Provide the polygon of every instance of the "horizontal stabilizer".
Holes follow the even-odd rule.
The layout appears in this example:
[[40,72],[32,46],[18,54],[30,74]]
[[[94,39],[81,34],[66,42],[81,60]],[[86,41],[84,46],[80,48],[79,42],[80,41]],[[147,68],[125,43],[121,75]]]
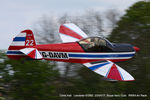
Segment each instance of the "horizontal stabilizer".
[[20,51],[26,55],[33,59],[42,59],[43,57],[42,56],[36,48],[25,48],[20,50],[18,51]]
[[99,74],[105,77],[106,78],[115,80],[124,81],[134,81],[134,78],[127,72],[123,69],[117,65],[110,61],[105,60],[103,61],[95,62],[87,63],[83,64],[86,66],[90,69],[98,74]]

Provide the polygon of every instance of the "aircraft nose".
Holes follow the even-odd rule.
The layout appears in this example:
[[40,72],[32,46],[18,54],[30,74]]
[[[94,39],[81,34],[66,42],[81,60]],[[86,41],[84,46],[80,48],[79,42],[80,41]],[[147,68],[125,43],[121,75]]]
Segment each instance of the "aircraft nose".
[[135,46],[133,47],[136,52],[137,52],[141,49],[139,48]]

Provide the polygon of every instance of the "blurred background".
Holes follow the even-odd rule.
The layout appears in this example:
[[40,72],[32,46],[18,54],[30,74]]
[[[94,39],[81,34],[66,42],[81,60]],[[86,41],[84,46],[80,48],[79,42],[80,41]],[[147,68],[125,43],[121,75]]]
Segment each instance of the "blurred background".
[[[141,99],[150,100],[150,90],[150,38],[150,0],[113,0],[109,1],[105,0],[84,0],[80,1],[76,0],[68,1],[70,0],[62,0],[61,2],[57,0],[46,0],[42,2],[38,0],[36,1],[21,1],[17,0],[11,1],[1,1],[1,13],[0,20],[1,20],[0,39],[0,100],[68,100],[72,99],[77,100],[84,99],[93,100],[126,99]],[[132,75],[136,80],[132,82],[112,82],[104,80],[103,78],[82,65],[78,64],[67,63],[50,61],[26,61],[22,59],[18,61],[8,59],[5,53],[13,38],[21,31],[25,29],[32,29],[34,33],[37,44],[57,43],[62,43],[58,35],[59,27],[62,23],[72,22],[73,23],[80,27],[84,32],[90,36],[100,36],[106,38],[112,42],[117,43],[129,43],[136,46],[140,48],[140,50],[136,56],[132,59],[126,62],[116,63]],[[127,95],[124,97],[119,97],[111,98],[106,96],[98,97],[72,97],[76,94],[104,94]],[[130,94],[135,96],[129,96]]]

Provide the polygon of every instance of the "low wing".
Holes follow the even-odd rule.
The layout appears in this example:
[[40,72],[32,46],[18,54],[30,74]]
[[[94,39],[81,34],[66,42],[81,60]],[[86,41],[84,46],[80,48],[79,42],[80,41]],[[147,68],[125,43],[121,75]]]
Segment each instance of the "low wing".
[[33,59],[42,59],[43,57],[42,56],[36,48],[25,48],[20,50],[18,51],[20,51],[26,55]]
[[90,69],[98,74],[99,74],[103,76],[108,79],[110,79],[122,81],[134,81],[134,78],[127,72],[123,69],[117,65],[110,61],[105,60],[103,61],[94,62],[88,63],[84,63],[84,65]]
[[83,38],[86,38],[87,36],[81,29],[74,24],[70,23],[66,23],[68,24],[63,24],[61,25],[59,30],[59,34],[63,42],[74,42],[79,40]]

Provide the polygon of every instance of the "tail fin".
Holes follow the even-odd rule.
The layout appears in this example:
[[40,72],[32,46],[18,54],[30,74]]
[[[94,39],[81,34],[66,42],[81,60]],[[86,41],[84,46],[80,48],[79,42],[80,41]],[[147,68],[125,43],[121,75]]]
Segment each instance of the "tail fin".
[[7,52],[7,56],[12,59],[19,59],[23,57],[26,57],[26,55],[22,52],[19,50],[26,48],[35,48],[36,44],[33,33],[31,30],[23,30],[25,31],[20,31],[22,32],[18,34],[13,40],[13,41],[9,47]]
[[16,36],[13,40],[12,44],[10,46],[12,47],[17,46],[21,46],[19,47],[23,46],[28,47],[35,46],[36,44],[33,33],[31,30],[25,30],[23,31]]

